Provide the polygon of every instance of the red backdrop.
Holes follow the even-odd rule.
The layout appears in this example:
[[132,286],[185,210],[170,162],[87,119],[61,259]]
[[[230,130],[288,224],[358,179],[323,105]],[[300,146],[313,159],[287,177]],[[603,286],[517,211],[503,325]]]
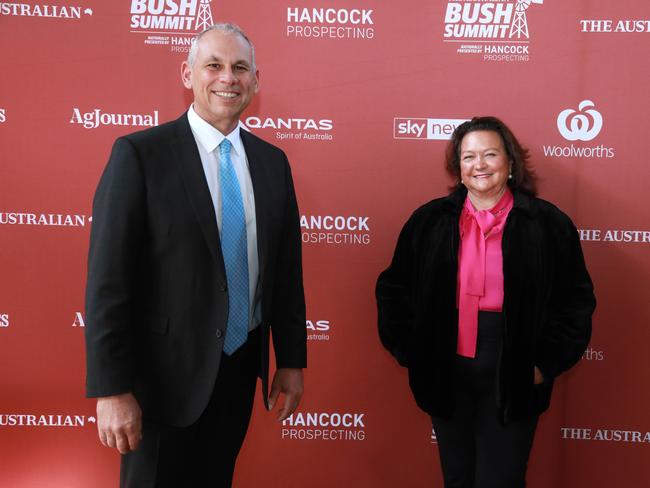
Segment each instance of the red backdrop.
[[442,485],[430,421],[413,403],[404,373],[378,343],[373,292],[376,275],[388,264],[399,229],[414,207],[445,193],[448,185],[442,162],[446,139],[456,123],[475,115],[496,115],[505,120],[528,148],[541,182],[540,195],[565,210],[579,227],[598,299],[592,342],[579,365],[558,382],[550,411],[541,418],[529,471],[530,487],[650,487],[648,466],[650,440],[648,377],[650,246],[647,145],[650,22],[646,1],[463,0],[338,1],[76,0],[25,1],[18,3],[0,2],[0,41],[2,61],[0,92],[0,485],[15,487],[117,487],[118,455],[101,447],[96,437],[93,401],[84,399],[83,296],[92,195],[115,137],[180,115],[192,100],[180,83],[180,65],[195,30],[212,21],[236,21],[254,39],[262,90],[243,117],[252,131],[285,149],[291,160],[303,219],[304,263],[308,311],[309,359],[304,400],[293,422],[280,425],[264,412],[259,398],[236,474],[235,487],[426,487]]

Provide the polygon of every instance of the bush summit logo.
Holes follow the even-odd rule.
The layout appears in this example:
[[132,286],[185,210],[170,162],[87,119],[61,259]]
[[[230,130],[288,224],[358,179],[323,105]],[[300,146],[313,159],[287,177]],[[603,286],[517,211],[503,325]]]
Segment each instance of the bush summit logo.
[[194,37],[214,23],[210,4],[213,0],[131,0],[130,16],[130,27],[132,33],[147,34],[143,44],[152,45],[171,45],[171,52],[188,52]]
[[501,62],[524,61],[529,61],[529,42],[530,36],[528,23],[527,12],[531,4],[543,5],[543,0],[464,0],[460,1],[448,1],[445,12],[444,21],[443,41],[447,43],[460,43],[456,53],[463,54],[482,54],[483,61],[497,61]]

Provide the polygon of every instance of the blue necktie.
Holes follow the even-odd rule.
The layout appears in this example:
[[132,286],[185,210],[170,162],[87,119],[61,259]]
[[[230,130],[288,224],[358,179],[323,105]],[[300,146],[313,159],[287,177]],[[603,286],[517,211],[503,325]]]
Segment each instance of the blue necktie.
[[223,351],[231,356],[247,339],[249,320],[249,288],[246,223],[243,202],[239,184],[230,156],[231,142],[225,138],[220,145],[220,157],[219,172],[221,196],[221,244],[226,273],[229,302],[229,309],[225,341]]

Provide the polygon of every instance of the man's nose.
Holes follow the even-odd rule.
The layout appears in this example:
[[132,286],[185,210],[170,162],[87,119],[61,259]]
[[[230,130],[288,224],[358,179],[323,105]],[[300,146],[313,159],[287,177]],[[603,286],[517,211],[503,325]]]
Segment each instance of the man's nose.
[[224,67],[220,74],[220,81],[230,84],[236,83],[238,80],[234,73],[232,67]]

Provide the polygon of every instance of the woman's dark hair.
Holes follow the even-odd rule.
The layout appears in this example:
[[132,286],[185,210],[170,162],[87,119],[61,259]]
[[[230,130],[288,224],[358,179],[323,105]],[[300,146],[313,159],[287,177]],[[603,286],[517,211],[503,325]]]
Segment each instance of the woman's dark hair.
[[469,133],[475,131],[489,131],[496,132],[500,136],[511,165],[512,178],[507,180],[511,189],[518,189],[532,195],[536,195],[536,177],[529,160],[529,151],[522,146],[508,127],[496,117],[487,116],[485,117],[475,117],[457,127],[453,133],[446,151],[446,171],[454,178],[456,182],[453,188],[457,189],[462,187],[460,175],[460,154],[462,139]]

